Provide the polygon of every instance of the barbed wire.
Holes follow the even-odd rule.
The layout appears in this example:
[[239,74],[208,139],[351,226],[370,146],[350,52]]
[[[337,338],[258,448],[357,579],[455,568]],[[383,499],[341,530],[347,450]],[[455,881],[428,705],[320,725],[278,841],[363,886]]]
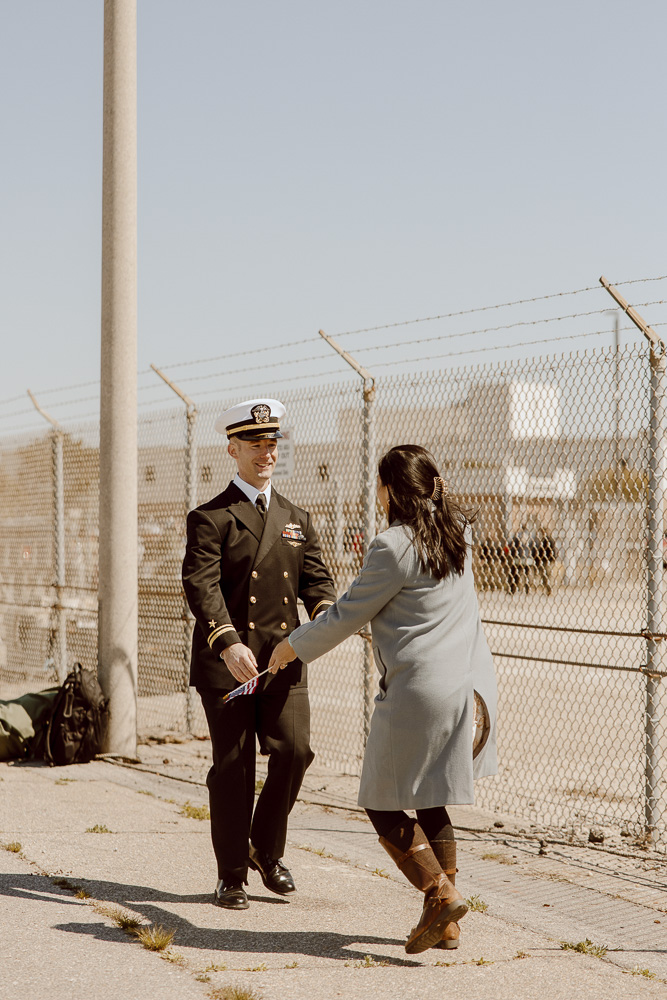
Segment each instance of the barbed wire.
[[[601,290],[600,284],[570,291],[555,293],[486,306],[478,307],[447,313],[384,324],[353,330],[336,332],[335,336],[340,337],[376,331],[444,319],[453,318],[470,314],[505,308],[558,298],[572,296],[587,292]],[[639,283],[667,280],[667,275],[650,278],[634,279],[613,283],[616,287]],[[604,313],[609,310],[599,310]]]
[[[255,387],[260,388],[263,386],[276,384],[276,379],[269,379],[265,381],[254,381],[250,383],[238,386],[228,387],[212,390],[207,390],[197,393],[197,399],[207,396],[216,395],[221,397],[228,393],[231,387],[235,390],[248,389]],[[290,375],[290,382],[306,379],[314,379],[332,376],[331,370],[326,372],[308,373],[300,375]],[[356,373],[352,373],[351,369],[347,369],[342,372],[343,376],[349,374],[351,380],[356,380],[361,381]]]
[[[396,341],[392,343],[354,348],[355,354],[369,351],[386,350],[396,347],[406,346],[411,347],[417,344],[429,343],[438,341],[479,335],[522,327],[534,326],[605,313],[609,310],[594,310],[589,312],[577,313],[554,317],[548,317],[530,321],[517,321],[507,324],[455,333],[439,334],[433,337]],[[581,333],[581,336],[586,336],[586,333]]]
[[[590,336],[608,335],[609,331],[604,330],[580,334],[565,335],[560,337],[538,339],[538,340],[518,342],[506,345],[496,345],[480,347],[473,347],[459,351],[430,355],[423,357],[398,359],[374,364],[374,369],[399,365],[405,365],[427,360],[433,360],[464,355],[484,353],[494,351],[507,351],[522,347],[551,343],[568,340],[575,340]],[[632,327],[627,327],[623,329],[632,329]]]
[[[599,284],[588,287],[429,316],[340,332],[335,335],[340,337],[397,328],[426,322],[430,322],[571,296],[599,290]],[[479,329],[438,335],[409,341],[396,341],[389,344],[355,347],[355,353],[383,350],[479,335],[522,327],[532,326],[614,312],[612,307],[532,320],[525,320]],[[250,349],[232,354],[226,353],[208,357],[161,365],[163,369],[175,369],[277,351],[319,342],[315,335],[306,338]],[[605,331],[595,331],[571,336],[528,341],[515,345],[491,346],[438,355],[435,357],[447,357],[503,349],[509,350],[516,346],[529,346],[588,336],[596,336]],[[35,393],[39,398],[100,384],[100,378],[82,382],[39,390]],[[231,370],[184,377],[181,381],[193,382],[225,377],[252,371],[255,365]],[[326,353],[300,358],[293,358],[272,362],[273,368],[326,359]],[[666,275],[615,282],[616,286],[642,284],[667,280]],[[68,406],[99,399],[97,394],[66,401]],[[21,401],[26,397],[22,394],[0,400],[0,407]],[[635,309],[664,304],[667,300],[661,299],[637,303]],[[160,384],[138,386],[138,393],[152,392],[162,388]],[[7,419],[29,413],[29,408],[2,414],[1,419]],[[150,367],[137,372],[138,378],[156,375]],[[399,361],[376,361],[375,367],[403,363]],[[321,377],[330,373],[319,373],[313,375],[293,376],[298,378]],[[425,357],[409,360],[429,360]],[[653,326],[666,325],[655,322]],[[269,384],[253,382],[254,385]]]
[[[231,369],[226,371],[186,377],[179,379],[179,383],[208,380],[252,371],[257,369],[257,364],[246,367],[237,369]],[[323,354],[313,355],[303,358],[290,359],[271,362],[271,367],[274,368],[314,361],[323,361],[334,360],[338,356],[329,351],[329,354]]]
[[239,357],[267,352],[273,350],[277,350],[316,342],[317,338],[314,335],[300,340],[262,347],[258,347],[232,354],[228,352],[223,354],[204,358],[181,362],[177,362],[159,366],[163,369],[170,369],[208,363],[215,361],[225,360],[231,357]]

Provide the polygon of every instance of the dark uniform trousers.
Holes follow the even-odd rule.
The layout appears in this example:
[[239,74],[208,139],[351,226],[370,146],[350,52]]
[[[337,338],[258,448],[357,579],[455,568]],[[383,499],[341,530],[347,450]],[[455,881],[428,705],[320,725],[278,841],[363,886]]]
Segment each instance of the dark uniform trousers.
[[[239,686],[219,656],[231,644],[241,641],[253,651],[260,672],[267,667],[273,647],[299,624],[297,601],[300,597],[311,618],[336,600],[332,579],[323,561],[310,516],[273,490],[265,520],[233,482],[223,493],[188,514],[188,534],[182,582],[195,619],[190,680],[201,696],[211,736],[213,761],[208,777],[212,839],[220,877],[229,872],[245,878],[248,860],[248,838],[272,859],[281,857],[285,848],[288,815],[294,804],[306,770],[314,756],[310,746],[310,715],[305,664],[296,659],[277,674],[260,678],[255,692],[223,703],[224,694]],[[268,755],[268,774],[253,810],[257,740],[261,753]]]
[[[213,762],[207,778],[210,800],[212,842],[219,867],[218,878],[230,871],[245,877],[248,857],[248,831],[255,847],[272,858],[281,858],[285,851],[288,817],[297,797],[306,770],[314,758],[310,745],[310,710],[307,688],[300,687],[273,693],[268,692],[240,697],[223,704],[221,692],[199,690],[211,734]],[[254,809],[256,748],[255,732],[262,752],[269,755],[267,776]]]

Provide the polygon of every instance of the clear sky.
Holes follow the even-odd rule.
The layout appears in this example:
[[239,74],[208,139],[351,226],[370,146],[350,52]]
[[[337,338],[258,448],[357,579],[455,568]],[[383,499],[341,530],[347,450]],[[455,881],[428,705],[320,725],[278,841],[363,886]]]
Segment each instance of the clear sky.
[[[139,369],[218,355],[222,360],[198,370],[224,374],[237,352],[278,345],[277,351],[243,356],[266,379],[273,360],[293,361],[295,373],[323,367],[302,359],[328,353],[324,345],[278,346],[315,337],[320,326],[331,333],[593,286],[601,273],[616,281],[667,274],[665,175],[667,135],[665,124],[667,5],[656,0],[563,0],[559,3],[407,0],[271,0],[138,0],[139,248]],[[3,359],[0,368],[0,429],[22,425],[23,403],[10,402],[29,388],[42,393],[43,404],[66,417],[65,398],[46,390],[99,378],[103,0],[3,0],[0,39],[2,162],[1,315]],[[409,327],[367,340],[347,337],[344,347],[377,346],[360,359],[381,365],[383,342],[425,335],[423,327]],[[604,292],[557,304],[563,313],[612,306]],[[667,299],[667,282],[640,287],[640,301]],[[484,312],[446,329],[463,331],[493,325]],[[664,305],[645,309],[649,323],[667,317]],[[326,357],[331,378],[345,370],[342,362]],[[497,350],[520,339],[511,330]]]

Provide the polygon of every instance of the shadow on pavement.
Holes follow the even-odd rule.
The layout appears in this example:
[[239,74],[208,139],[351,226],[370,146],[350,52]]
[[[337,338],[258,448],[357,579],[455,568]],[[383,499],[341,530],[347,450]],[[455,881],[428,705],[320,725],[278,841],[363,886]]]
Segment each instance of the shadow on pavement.
[[[268,954],[300,954],[306,957],[323,957],[342,961],[363,960],[369,955],[377,961],[393,966],[419,966],[421,962],[389,957],[380,952],[373,953],[373,947],[390,945],[403,946],[403,939],[360,934],[347,934],[325,931],[296,931],[280,932],[270,929],[263,931],[198,926],[157,904],[164,903],[200,903],[212,907],[212,893],[185,895],[163,892],[155,888],[78,878],[73,875],[66,877],[67,887],[55,885],[53,877],[21,874],[0,874],[0,896],[28,899],[42,905],[48,901],[83,906],[87,900],[73,898],[72,893],[83,889],[91,900],[113,905],[126,906],[152,923],[164,925],[175,931],[174,944],[178,947],[196,948],[208,951]],[[98,921],[55,924],[56,929],[69,933],[83,934],[107,941],[127,940],[125,933],[118,928],[102,925]],[[258,904],[267,903],[289,905],[288,901],[264,896],[248,896]]]

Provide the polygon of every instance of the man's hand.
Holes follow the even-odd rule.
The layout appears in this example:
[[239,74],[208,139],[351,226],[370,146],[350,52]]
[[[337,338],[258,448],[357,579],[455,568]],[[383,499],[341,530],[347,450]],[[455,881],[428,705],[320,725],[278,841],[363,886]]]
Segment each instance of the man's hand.
[[297,654],[289,642],[288,638],[285,638],[275,647],[271,656],[268,669],[274,675],[279,669],[283,669],[287,664],[295,659]]
[[258,675],[256,659],[252,651],[242,643],[238,642],[232,644],[221,653],[221,658],[234,678],[240,682],[245,682]]

